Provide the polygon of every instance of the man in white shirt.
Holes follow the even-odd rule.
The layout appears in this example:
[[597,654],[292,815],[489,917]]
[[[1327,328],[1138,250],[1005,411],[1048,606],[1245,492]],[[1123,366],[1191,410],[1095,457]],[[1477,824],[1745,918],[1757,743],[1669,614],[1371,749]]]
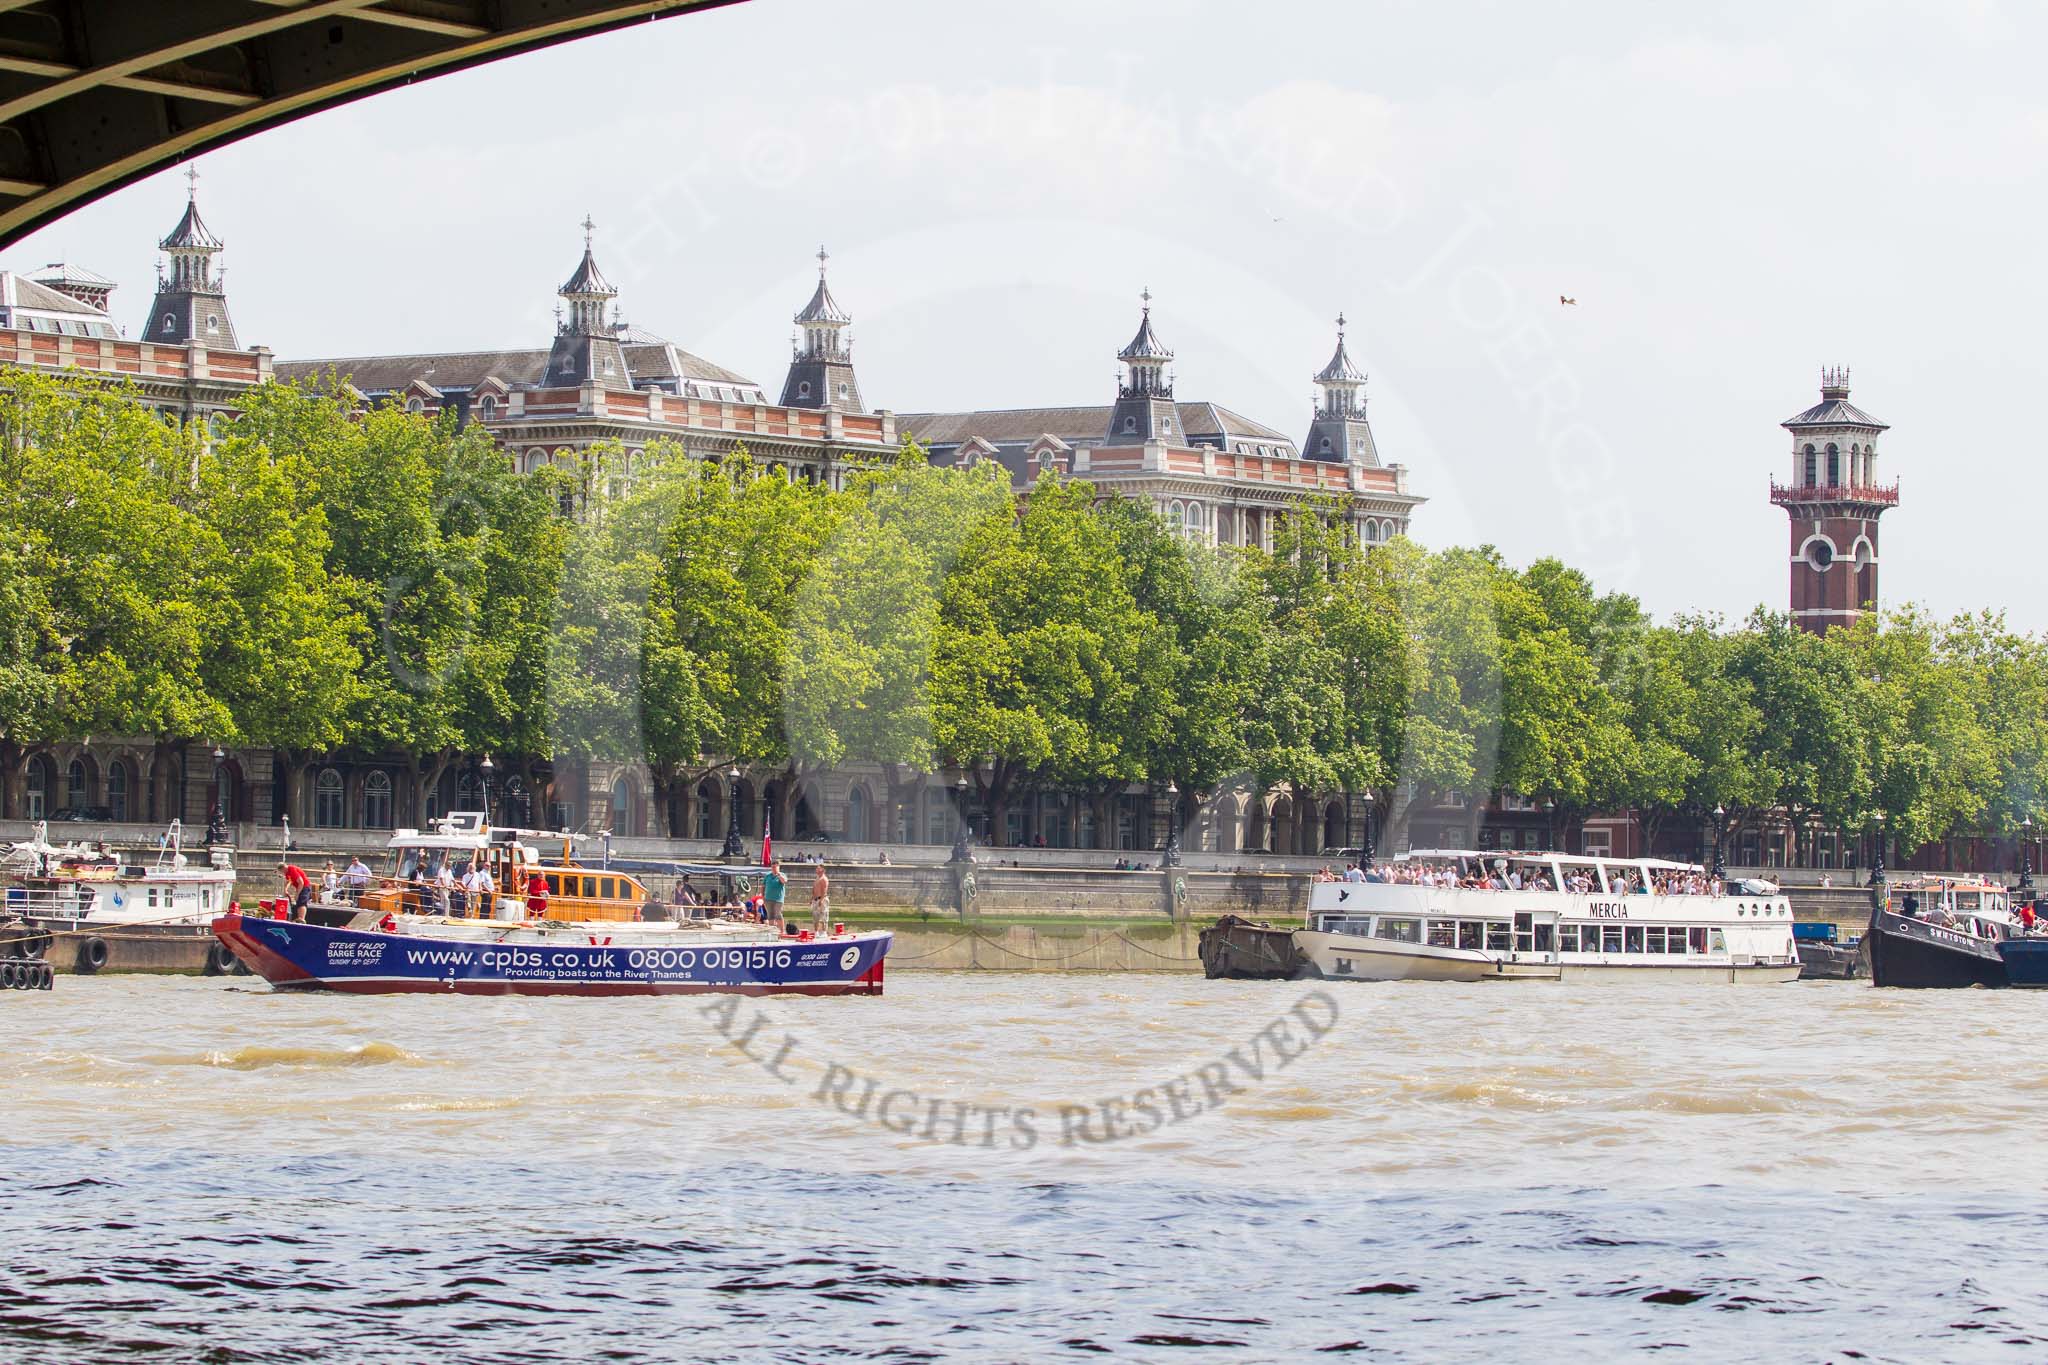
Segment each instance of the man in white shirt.
[[1365,881],[1364,874],[1356,863],[1347,864],[1347,868],[1342,878],[1347,883],[1359,883]]
[[476,873],[477,877],[478,915],[482,918],[491,918],[493,914],[493,899],[497,889],[493,875],[487,865],[479,865]]
[[476,863],[470,863],[460,879],[461,898],[464,913],[474,912],[481,914],[480,883],[480,874]]
[[439,913],[445,916],[450,913],[452,895],[456,885],[450,862],[444,858],[437,867],[433,881],[436,901]]

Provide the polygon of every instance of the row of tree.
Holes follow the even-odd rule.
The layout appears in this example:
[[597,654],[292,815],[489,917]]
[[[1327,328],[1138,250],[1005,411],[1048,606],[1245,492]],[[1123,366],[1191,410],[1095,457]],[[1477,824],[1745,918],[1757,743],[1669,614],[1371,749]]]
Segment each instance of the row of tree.
[[35,744],[97,734],[269,746],[298,770],[318,753],[404,754],[423,793],[464,757],[488,752],[571,769],[611,760],[645,763],[661,798],[729,760],[786,773],[785,792],[836,764],[876,764],[896,797],[943,770],[965,772],[994,825],[1022,794],[1051,788],[1105,803],[1135,783],[1174,784],[1190,803],[1226,789],[1374,793],[1395,841],[1416,807],[1503,790],[1545,802],[1557,820],[1631,807],[1649,824],[1789,814],[1800,831],[1886,829],[1906,847],[1958,831],[2008,831],[2038,811],[2048,776],[2048,645],[1988,615],[1941,622],[1909,610],[1815,638],[1762,611],[1737,627],[1693,616],[1662,624],[1553,559],[1517,570],[1489,549],[1426,551],[1405,541],[1364,551],[1329,507],[1304,502],[1263,550],[1192,546],[1147,506],[1048,476],[1019,504],[1002,467],[933,468],[913,446],[829,489],[761,470],[741,451],[707,462],[658,443],[631,462],[618,448],[522,476],[482,432],[385,408],[358,415],[330,392],[266,385],[219,431],[161,422],[120,391],[11,373],[0,396],[0,758],[12,773]]

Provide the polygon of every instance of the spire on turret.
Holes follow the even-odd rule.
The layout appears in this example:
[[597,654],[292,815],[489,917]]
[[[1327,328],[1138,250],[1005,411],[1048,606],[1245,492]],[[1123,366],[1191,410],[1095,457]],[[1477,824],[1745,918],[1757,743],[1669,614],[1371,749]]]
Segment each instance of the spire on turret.
[[204,223],[195,200],[199,173],[194,165],[184,171],[188,182],[188,201],[181,219],[158,244],[168,258],[168,268],[159,265],[159,287],[141,338],[155,343],[196,343],[233,349],[237,344],[225,304],[224,273],[216,268],[215,258],[224,248],[223,242]]
[[1150,314],[1150,287],[1141,290],[1141,324],[1131,341],[1117,353],[1126,373],[1119,376],[1118,400],[1112,410],[1110,431],[1106,435],[1107,444],[1141,444],[1153,440],[1178,440],[1176,406],[1173,400],[1173,375],[1170,368],[1175,353],[1160,340],[1152,325]]
[[852,369],[850,340],[845,334],[853,319],[835,300],[825,279],[830,256],[822,244],[817,252],[818,284],[806,305],[793,317],[800,330],[793,343],[793,360],[781,399],[782,405],[856,412],[864,411]]
[[579,335],[595,335],[609,333],[604,317],[606,305],[616,298],[618,291],[602,274],[595,261],[592,243],[595,224],[587,213],[581,224],[585,237],[585,249],[577,269],[557,292],[569,305],[568,330]]
[[556,335],[542,383],[547,386],[571,387],[593,382],[608,388],[630,388],[631,381],[615,325],[606,314],[619,292],[603,275],[594,258],[594,222],[588,214],[580,224],[586,245],[577,268],[557,292],[566,307],[566,315],[559,304],[556,311]]
[[1337,343],[1332,358],[1313,378],[1320,391],[1318,415],[1346,415],[1365,410],[1362,392],[1368,377],[1354,365],[1349,356],[1345,338],[1346,319],[1341,312],[1337,317]]
[[1365,388],[1368,376],[1350,359],[1346,339],[1346,317],[1340,312],[1336,318],[1337,334],[1336,348],[1329,362],[1313,376],[1318,392],[1310,433],[1302,448],[1303,458],[1375,466],[1380,464],[1374,439],[1366,417]]

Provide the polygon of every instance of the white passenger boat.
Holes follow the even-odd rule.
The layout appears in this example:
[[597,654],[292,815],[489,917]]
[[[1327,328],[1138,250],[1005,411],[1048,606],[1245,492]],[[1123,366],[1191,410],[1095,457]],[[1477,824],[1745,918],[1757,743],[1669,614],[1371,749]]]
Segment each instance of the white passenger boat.
[[1306,927],[1293,934],[1297,953],[1321,977],[1339,980],[1649,979],[1772,982],[1796,980],[1800,972],[1789,901],[1768,883],[1753,882],[1722,888],[1697,865],[1656,860],[1468,850],[1420,850],[1373,870],[1372,880],[1317,883],[1312,889]]

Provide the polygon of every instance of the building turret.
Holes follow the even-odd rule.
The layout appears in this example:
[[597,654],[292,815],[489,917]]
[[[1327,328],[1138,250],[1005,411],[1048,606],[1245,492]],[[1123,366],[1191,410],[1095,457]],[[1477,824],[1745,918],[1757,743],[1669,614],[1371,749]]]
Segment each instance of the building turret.
[[605,314],[618,293],[597,267],[592,246],[594,224],[587,215],[581,225],[585,235],[585,250],[575,273],[557,290],[567,309],[560,318],[542,382],[544,387],[574,387],[593,382],[605,388],[631,388],[631,381],[616,326]]
[[1356,367],[1348,355],[1345,338],[1346,319],[1340,312],[1336,320],[1338,327],[1336,349],[1330,361],[1314,376],[1318,397],[1309,434],[1302,447],[1303,458],[1376,467],[1381,465],[1366,414],[1365,388],[1367,376]]
[[225,300],[224,273],[216,267],[215,257],[223,250],[223,242],[205,226],[196,205],[197,168],[188,168],[188,205],[177,225],[159,244],[167,258],[167,265],[160,265],[157,291],[139,339],[164,344],[194,343],[236,350],[237,342]]
[[781,397],[782,406],[854,412],[865,412],[853,369],[850,338],[845,334],[853,319],[835,301],[826,282],[827,253],[822,245],[817,255],[819,274],[818,284],[808,303],[793,319],[800,329],[794,344],[792,361]]
[[1175,355],[1157,336],[1150,321],[1150,288],[1141,292],[1143,307],[1140,329],[1118,355],[1127,372],[1120,380],[1118,399],[1112,410],[1110,426],[1105,439],[1108,445],[1142,444],[1151,440],[1174,441],[1180,439],[1172,390],[1172,377],[1168,368]]
[[1878,605],[1878,518],[1898,502],[1898,485],[1877,483],[1875,440],[1888,426],[1849,403],[1849,371],[1831,368],[1822,371],[1821,402],[1781,424],[1793,435],[1793,478],[1789,485],[1771,481],[1771,502],[1785,509],[1790,519],[1790,611],[1796,625],[1813,632],[1855,621]]

